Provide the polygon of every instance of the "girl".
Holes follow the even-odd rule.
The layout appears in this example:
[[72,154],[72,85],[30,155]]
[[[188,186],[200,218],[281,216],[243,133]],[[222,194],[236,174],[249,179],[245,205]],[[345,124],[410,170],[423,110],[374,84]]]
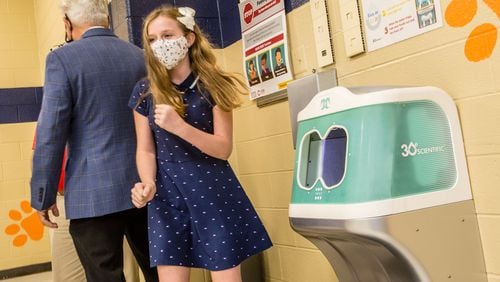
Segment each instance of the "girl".
[[240,104],[238,95],[245,86],[241,80],[218,67],[210,45],[194,21],[194,10],[186,7],[176,8],[162,6],[149,14],[144,21],[143,38],[148,75],[146,80],[138,82],[131,97],[129,105],[134,108],[137,137],[137,164],[141,180],[132,190],[132,201],[138,207],[144,207],[149,201],[148,210],[151,266],[158,266],[160,281],[189,281],[189,266],[210,269],[213,281],[241,281],[240,264],[243,260],[272,246],[271,240],[227,161],[232,149],[232,110]]

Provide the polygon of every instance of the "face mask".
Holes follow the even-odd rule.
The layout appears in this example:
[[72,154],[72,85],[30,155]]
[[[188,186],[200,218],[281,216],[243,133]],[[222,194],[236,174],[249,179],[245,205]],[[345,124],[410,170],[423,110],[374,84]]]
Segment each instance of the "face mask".
[[184,59],[189,49],[187,39],[183,36],[176,39],[165,39],[157,40],[151,44],[152,51],[157,59],[169,70],[173,68],[178,65],[181,60]]

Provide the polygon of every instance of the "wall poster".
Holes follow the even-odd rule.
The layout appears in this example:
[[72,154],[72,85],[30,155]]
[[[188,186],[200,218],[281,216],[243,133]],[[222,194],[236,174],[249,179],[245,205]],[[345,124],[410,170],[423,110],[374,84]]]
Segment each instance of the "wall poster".
[[287,40],[286,19],[283,0],[246,0],[239,4],[240,17],[242,32],[243,54],[243,67],[248,85],[250,88],[250,98],[251,100],[271,94],[286,87],[286,83],[293,79],[290,64]]
[[439,0],[362,0],[363,20],[364,28],[366,35],[367,50],[372,51],[441,27],[443,25],[441,9]]

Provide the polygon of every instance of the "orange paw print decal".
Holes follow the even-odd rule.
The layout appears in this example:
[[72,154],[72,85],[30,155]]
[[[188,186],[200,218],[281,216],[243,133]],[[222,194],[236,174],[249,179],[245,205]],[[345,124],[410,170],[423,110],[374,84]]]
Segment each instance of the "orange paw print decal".
[[[473,30],[469,35],[465,44],[464,53],[469,61],[476,62],[483,60],[491,56],[496,44],[497,38],[497,30],[496,26],[490,23],[484,23],[474,28]],[[453,27],[462,27],[472,21],[477,11],[477,0],[452,0],[448,6],[445,13],[445,19],[448,24]],[[500,0],[483,0],[486,5],[500,18]]]
[[14,221],[18,222],[11,224],[5,228],[5,233],[8,235],[15,236],[12,241],[14,246],[19,247],[23,246],[27,242],[28,238],[35,241],[40,240],[43,236],[44,227],[38,217],[37,213],[33,211],[28,201],[23,201],[19,204],[24,215],[19,211],[14,209],[9,211],[9,218]]

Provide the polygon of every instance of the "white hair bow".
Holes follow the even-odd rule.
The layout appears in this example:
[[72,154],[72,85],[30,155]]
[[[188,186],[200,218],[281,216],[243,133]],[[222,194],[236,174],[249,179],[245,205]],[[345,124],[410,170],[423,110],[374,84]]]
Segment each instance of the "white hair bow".
[[177,20],[185,25],[189,30],[193,31],[195,23],[194,18],[196,11],[193,9],[189,7],[179,7],[178,10],[181,15],[184,15],[181,17],[177,17]]

